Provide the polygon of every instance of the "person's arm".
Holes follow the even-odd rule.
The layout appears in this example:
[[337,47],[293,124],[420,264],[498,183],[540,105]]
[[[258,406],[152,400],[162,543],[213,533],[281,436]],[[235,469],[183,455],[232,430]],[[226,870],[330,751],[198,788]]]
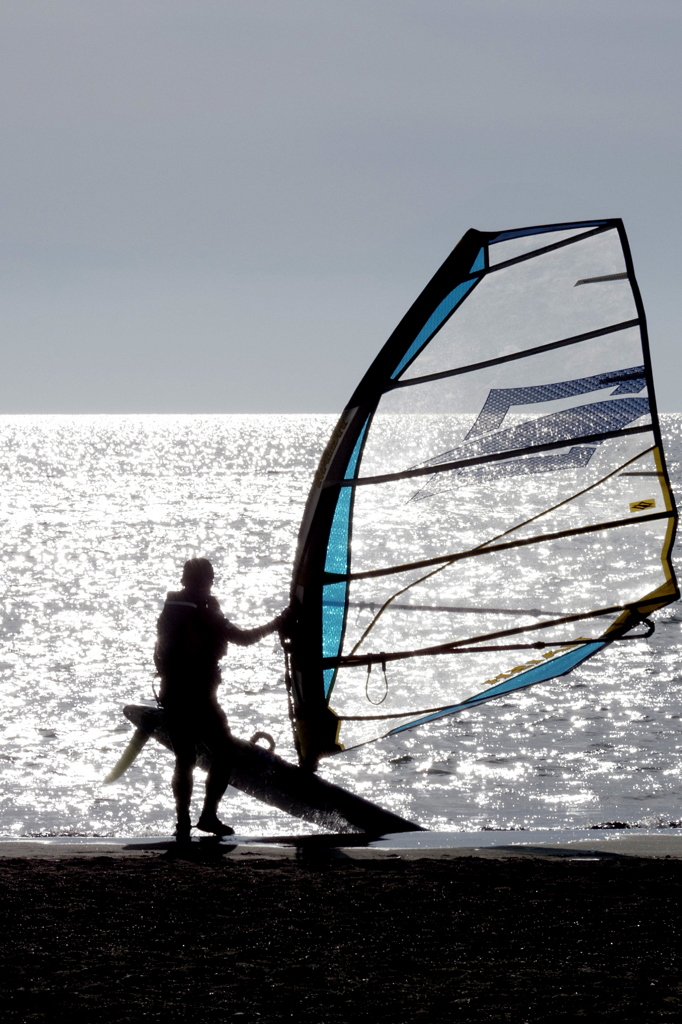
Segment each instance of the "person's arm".
[[252,629],[241,629],[225,618],[225,637],[228,642],[241,646],[249,646],[256,643],[275,632],[281,630],[285,622],[288,612],[284,612],[263,626]]

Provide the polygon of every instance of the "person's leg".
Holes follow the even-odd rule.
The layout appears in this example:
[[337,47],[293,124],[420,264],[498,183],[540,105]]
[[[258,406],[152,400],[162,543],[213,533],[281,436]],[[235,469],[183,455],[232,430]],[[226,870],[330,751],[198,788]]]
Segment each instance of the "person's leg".
[[168,732],[175,756],[175,766],[171,783],[176,809],[176,837],[180,839],[189,839],[191,825],[190,808],[193,785],[193,775],[196,759],[196,741],[189,723],[167,713],[166,718]]
[[219,821],[217,813],[220,802],[227,788],[231,772],[233,755],[231,734],[224,714],[221,709],[215,707],[202,725],[202,741],[208,749],[211,759],[211,764],[207,774],[204,805],[196,827],[220,835],[233,834],[233,829]]
[[212,820],[217,817],[218,807],[229,783],[231,768],[230,764],[220,763],[215,757],[207,774],[204,804],[200,818]]
[[190,814],[190,808],[193,785],[193,775],[194,763],[176,756],[175,768],[172,778],[172,791],[174,796],[176,808],[177,830],[188,833],[191,827]]

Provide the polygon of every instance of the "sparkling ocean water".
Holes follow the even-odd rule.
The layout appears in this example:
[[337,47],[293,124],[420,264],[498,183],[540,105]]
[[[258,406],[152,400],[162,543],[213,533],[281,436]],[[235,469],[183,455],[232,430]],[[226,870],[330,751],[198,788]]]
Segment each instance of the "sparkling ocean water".
[[[194,555],[209,556],[218,571],[215,591],[226,614],[240,626],[260,625],[286,605],[297,530],[312,476],[336,416],[20,416],[0,418],[0,454],[3,568],[0,745],[0,835],[167,836],[175,819],[170,789],[172,756],[151,741],[121,780],[112,786],[101,785],[133,731],[120,712],[124,704],[152,700],[154,627],[167,589],[176,589],[183,560]],[[563,678],[406,734],[323,761],[320,774],[432,829],[449,831],[488,828],[580,828],[612,821],[653,827],[682,819],[681,611],[674,604],[657,614],[654,637],[614,648]],[[223,668],[221,699],[236,735],[248,737],[259,728],[274,734],[281,755],[295,758],[286,708],[282,654],[274,637],[248,649],[231,647]],[[315,829],[230,789],[222,812],[240,834],[301,834]],[[682,484],[682,414],[661,417],[673,486]]]

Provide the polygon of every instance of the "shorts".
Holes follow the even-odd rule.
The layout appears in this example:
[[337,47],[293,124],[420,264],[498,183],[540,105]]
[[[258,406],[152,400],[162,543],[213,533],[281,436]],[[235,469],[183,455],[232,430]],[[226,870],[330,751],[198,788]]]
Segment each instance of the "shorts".
[[174,705],[164,707],[165,722],[170,741],[177,761],[185,766],[192,766],[196,763],[198,746],[206,748],[213,763],[218,762],[225,766],[231,765],[234,759],[234,749],[233,740],[225,714],[217,704],[210,703],[198,706]]

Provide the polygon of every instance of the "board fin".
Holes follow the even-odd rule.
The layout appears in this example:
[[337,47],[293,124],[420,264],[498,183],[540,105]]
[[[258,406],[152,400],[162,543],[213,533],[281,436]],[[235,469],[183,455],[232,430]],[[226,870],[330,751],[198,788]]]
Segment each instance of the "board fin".
[[123,754],[119,759],[116,764],[103,781],[105,785],[112,783],[119,779],[132,764],[135,760],[149,739],[151,734],[143,728],[138,727],[135,731]]

